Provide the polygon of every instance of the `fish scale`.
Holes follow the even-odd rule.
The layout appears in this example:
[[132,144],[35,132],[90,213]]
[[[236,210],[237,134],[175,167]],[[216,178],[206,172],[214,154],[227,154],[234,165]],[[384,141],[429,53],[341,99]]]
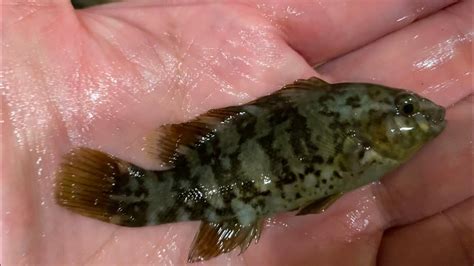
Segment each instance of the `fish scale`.
[[298,215],[317,213],[329,206],[346,192],[379,179],[407,160],[424,144],[438,135],[444,128],[444,108],[409,91],[372,84],[350,83],[330,84],[316,78],[297,81],[272,94],[243,105],[211,110],[188,122],[162,126],[150,140],[149,153],[159,161],[167,163],[170,169],[159,171],[148,170],[99,151],[86,148],[76,148],[68,154],[58,173],[57,200],[59,204],[75,212],[107,222],[127,226],[143,226],[185,221],[203,221],[190,250],[188,261],[206,260],[239,247],[242,252],[259,237],[263,219],[281,212],[299,210]]

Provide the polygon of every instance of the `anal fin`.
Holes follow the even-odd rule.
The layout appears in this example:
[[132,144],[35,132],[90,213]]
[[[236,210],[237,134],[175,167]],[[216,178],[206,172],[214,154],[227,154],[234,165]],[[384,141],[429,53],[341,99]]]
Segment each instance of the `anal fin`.
[[345,193],[343,192],[339,192],[339,193],[327,196],[323,198],[317,200],[304,207],[298,211],[297,216],[301,215],[312,214],[317,214],[323,212],[338,199]]
[[193,242],[188,258],[189,263],[210,259],[224,253],[227,253],[233,250],[238,246],[240,246],[240,255],[248,248],[252,241],[258,242],[262,226],[262,220],[258,220],[254,224],[246,226],[241,225],[237,220],[231,220],[222,223],[202,222]]

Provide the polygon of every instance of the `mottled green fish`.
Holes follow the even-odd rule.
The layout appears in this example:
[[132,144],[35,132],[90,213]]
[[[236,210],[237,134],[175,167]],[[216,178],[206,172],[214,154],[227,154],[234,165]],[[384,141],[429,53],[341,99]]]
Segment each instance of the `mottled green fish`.
[[170,166],[169,170],[157,171],[148,170],[99,151],[83,148],[73,150],[67,155],[58,175],[57,198],[59,204],[78,213],[115,224],[136,227],[184,221],[202,220],[187,261],[205,260],[240,247],[241,253],[255,240],[259,238],[263,219],[280,212],[299,210],[299,214],[316,213],[323,210],[344,193],[377,180],[407,160],[425,143],[439,134],[445,126],[444,108],[411,92],[377,85],[352,83],[330,84],[315,78],[299,80],[275,93],[244,105],[212,110],[186,123],[161,126],[151,151]]

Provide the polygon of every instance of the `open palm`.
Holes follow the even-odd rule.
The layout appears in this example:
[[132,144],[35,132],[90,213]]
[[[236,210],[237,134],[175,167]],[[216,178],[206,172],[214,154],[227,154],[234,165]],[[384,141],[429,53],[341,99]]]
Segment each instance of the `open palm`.
[[472,41],[474,34],[471,22],[473,1],[432,0],[354,1],[271,1],[181,1],[149,0],[127,1],[75,11],[66,0],[3,0],[2,56],[2,188],[3,262],[10,264],[60,264],[137,264],[184,265],[198,223],[184,223],[138,228],[126,228],[104,223],[71,213],[54,202],[54,175],[63,154],[78,145],[102,150],[145,167],[155,168],[160,166],[142,153],[143,137],[161,124],[185,121],[209,109],[246,102],[271,92],[296,79],[318,75],[330,81],[370,82],[411,89],[447,107],[448,125],[444,133],[431,143],[406,165],[379,183],[370,185],[345,195],[323,214],[296,217],[284,214],[268,220],[259,243],[240,256],[233,253],[203,263],[211,265],[362,265],[405,265],[409,262],[421,265],[466,265],[474,263],[472,164],[472,95]]

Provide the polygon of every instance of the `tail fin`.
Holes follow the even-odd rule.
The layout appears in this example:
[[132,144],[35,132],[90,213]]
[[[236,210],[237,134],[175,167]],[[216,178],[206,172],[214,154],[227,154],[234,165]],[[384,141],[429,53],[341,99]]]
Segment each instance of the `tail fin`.
[[143,178],[147,175],[153,174],[153,172],[147,171],[134,165],[102,152],[86,148],[78,148],[67,154],[64,161],[61,166],[57,176],[56,197],[58,204],[72,211],[90,217],[111,223],[133,227],[145,225],[147,223],[146,216],[148,205],[146,200],[147,190],[144,186]]

